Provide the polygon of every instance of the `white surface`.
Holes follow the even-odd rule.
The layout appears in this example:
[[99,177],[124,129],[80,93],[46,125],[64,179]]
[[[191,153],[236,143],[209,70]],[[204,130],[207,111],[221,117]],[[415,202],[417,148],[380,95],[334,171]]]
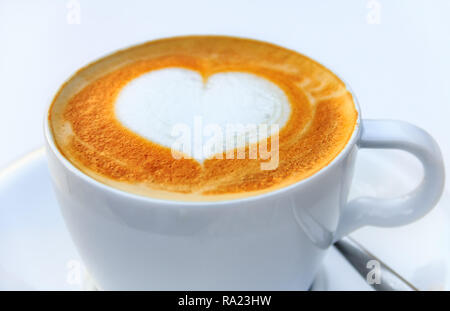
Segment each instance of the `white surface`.
[[[53,193],[43,148],[16,163],[6,171],[0,172],[0,197],[3,203],[0,208],[0,290],[15,289],[63,290],[92,289],[92,284],[68,234]],[[449,202],[450,195],[446,193],[437,208],[418,222],[401,228],[367,228],[360,230],[353,236],[386,263],[422,290],[450,289],[449,230],[448,210],[440,208]],[[357,162],[357,174],[352,193],[353,197],[369,192],[375,195],[388,196],[410,189],[414,184],[411,174],[403,174],[411,168],[397,153],[387,156],[371,152],[362,151]],[[333,248],[325,259],[316,284],[316,290],[370,290],[370,288],[337,251]],[[391,172],[391,178],[385,179],[385,171]]]
[[[203,77],[196,71],[178,68],[167,68],[153,71],[138,77],[127,84],[119,94],[115,104],[116,116],[124,126],[152,141],[181,152],[201,161],[213,155],[232,149],[242,147],[249,143],[253,143],[266,138],[270,132],[261,130],[258,135],[256,128],[261,124],[272,126],[277,129],[281,129],[290,115],[290,104],[283,90],[273,83],[265,79],[252,74],[236,72],[219,73],[211,76],[207,81],[203,81]],[[226,126],[230,123],[234,125],[241,125],[240,139],[234,140],[237,132]],[[208,139],[200,139],[206,131],[210,131]],[[255,130],[246,126],[250,124],[255,125]]]

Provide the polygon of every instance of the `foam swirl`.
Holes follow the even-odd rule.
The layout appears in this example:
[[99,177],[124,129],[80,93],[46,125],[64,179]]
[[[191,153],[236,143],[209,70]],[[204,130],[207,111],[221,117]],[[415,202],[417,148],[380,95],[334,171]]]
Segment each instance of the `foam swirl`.
[[[195,141],[191,138],[188,155],[201,162],[210,157],[217,151],[221,153],[231,149],[244,147],[249,143],[255,143],[259,140],[266,139],[267,135],[261,137],[252,133],[252,127],[246,125],[276,125],[281,129],[290,117],[290,107],[288,99],[282,90],[272,82],[252,74],[240,72],[233,72],[217,73],[205,79],[198,72],[181,68],[172,67],[151,71],[137,78],[128,83],[120,92],[117,98],[115,106],[116,115],[120,122],[131,130],[151,141],[170,148],[183,147],[175,145],[177,137],[173,133],[175,126],[184,126],[192,132],[196,127],[195,120],[200,120],[200,131],[204,132],[209,126],[218,126],[223,135],[213,137],[214,141],[203,139],[200,143],[201,152],[195,152]],[[243,130],[239,134],[249,139],[233,140],[235,133],[227,129],[227,125],[243,125]],[[205,150],[205,143],[220,145],[220,150]],[[226,141],[233,141],[232,145],[227,148]]]

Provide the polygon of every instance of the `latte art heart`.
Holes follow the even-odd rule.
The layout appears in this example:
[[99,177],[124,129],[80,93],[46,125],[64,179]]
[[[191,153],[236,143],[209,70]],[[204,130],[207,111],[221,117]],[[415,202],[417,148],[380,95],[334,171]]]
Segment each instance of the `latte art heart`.
[[56,144],[63,155],[83,173],[109,186],[128,192],[159,199],[189,201],[208,201],[227,200],[266,193],[293,184],[314,174],[331,163],[346,145],[355,129],[358,117],[352,96],[342,81],[329,70],[311,59],[294,51],[260,41],[220,36],[190,36],[157,40],[116,52],[81,69],[61,87],[49,111],[49,121]]
[[[147,73],[128,83],[119,94],[115,106],[116,116],[124,126],[151,141],[187,154],[200,162],[213,155],[228,150],[244,147],[248,144],[267,138],[273,131],[263,131],[261,125],[281,129],[289,118],[290,110],[289,102],[283,91],[275,84],[263,78],[250,73],[234,72],[217,73],[205,79],[196,71],[180,68],[165,68]],[[213,137],[206,137],[207,129],[217,127],[220,135]],[[184,142],[180,142],[180,134],[190,139]],[[260,129],[259,135],[255,135],[255,128]],[[246,139],[234,139],[237,135]],[[188,131],[188,133],[178,133],[182,130]],[[206,148],[212,145],[220,148]],[[240,129],[239,133],[232,129]]]

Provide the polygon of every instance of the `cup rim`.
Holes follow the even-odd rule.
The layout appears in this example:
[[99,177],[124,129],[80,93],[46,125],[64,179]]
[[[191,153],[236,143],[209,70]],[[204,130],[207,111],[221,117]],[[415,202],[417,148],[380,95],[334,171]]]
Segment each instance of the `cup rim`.
[[[271,191],[260,194],[247,196],[225,200],[211,201],[187,201],[164,199],[154,198],[125,191],[108,185],[99,181],[83,172],[73,164],[64,156],[56,145],[49,122],[49,112],[52,106],[53,101],[60,89],[78,73],[76,72],[72,75],[58,88],[58,92],[56,93],[45,111],[44,122],[44,130],[45,140],[48,148],[65,167],[67,169],[81,179],[104,191],[108,191],[122,197],[148,203],[178,207],[178,206],[197,207],[233,205],[239,203],[249,203],[270,198],[270,197],[279,196],[292,191],[297,188],[320,177],[325,174],[327,170],[337,165],[346,157],[359,138],[361,130],[361,111],[358,99],[349,84],[329,66],[318,61],[306,54],[301,53],[332,72],[338,78],[343,82],[346,88],[352,96],[354,105],[357,112],[357,119],[351,136],[345,146],[333,160],[329,163],[310,176],[287,186]],[[94,61],[95,62],[106,56],[103,56]]]

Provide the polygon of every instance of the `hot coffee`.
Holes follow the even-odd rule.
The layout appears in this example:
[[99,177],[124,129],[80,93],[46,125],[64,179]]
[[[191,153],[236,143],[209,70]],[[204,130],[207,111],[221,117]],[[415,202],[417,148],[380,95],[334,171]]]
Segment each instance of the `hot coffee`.
[[[224,200],[255,195],[281,188],[309,177],[330,163],[343,149],[353,133],[357,120],[357,113],[353,99],[345,84],[329,70],[309,58],[294,51],[260,41],[222,36],[190,36],[157,40],[126,49],[101,59],[77,72],[57,93],[49,113],[50,124],[55,141],[62,154],[81,171],[104,184],[129,192],[156,198],[186,201],[207,201]],[[238,135],[228,135],[228,124],[243,125]],[[183,136],[188,144],[179,144]]]

